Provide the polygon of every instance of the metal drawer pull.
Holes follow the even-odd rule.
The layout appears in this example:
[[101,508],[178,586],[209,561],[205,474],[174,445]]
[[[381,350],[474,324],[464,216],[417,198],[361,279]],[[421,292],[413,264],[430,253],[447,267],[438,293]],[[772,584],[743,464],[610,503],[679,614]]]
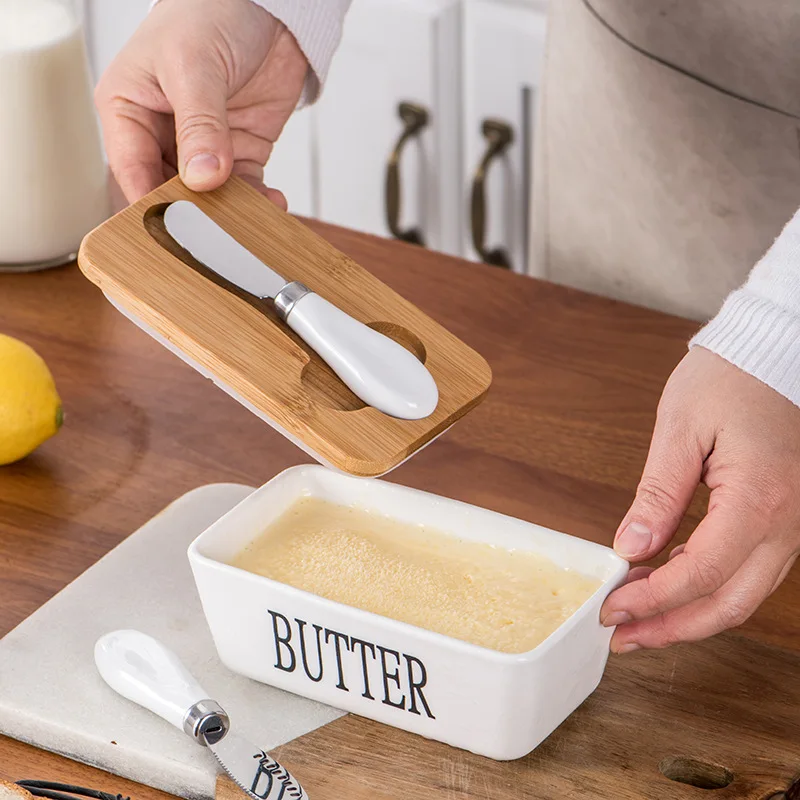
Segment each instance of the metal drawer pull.
[[401,229],[400,224],[401,193],[400,176],[400,161],[406,143],[426,127],[429,121],[429,116],[426,109],[418,105],[407,102],[401,102],[398,107],[398,114],[404,124],[404,128],[389,159],[386,172],[385,201],[388,226],[393,236],[400,240],[420,245],[424,245],[423,233],[417,228]]
[[504,268],[512,268],[509,256],[505,248],[486,249],[485,235],[486,231],[486,175],[492,161],[503,154],[514,139],[513,131],[510,125],[499,120],[485,119],[482,125],[482,132],[488,143],[487,149],[475,173],[471,194],[471,229],[473,246],[484,262]]

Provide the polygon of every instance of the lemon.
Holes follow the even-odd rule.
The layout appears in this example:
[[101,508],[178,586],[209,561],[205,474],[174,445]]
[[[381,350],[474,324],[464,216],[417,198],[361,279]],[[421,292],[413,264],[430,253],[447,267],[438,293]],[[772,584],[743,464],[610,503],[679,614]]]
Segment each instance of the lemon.
[[0,333],[0,465],[9,464],[25,457],[57,432],[63,421],[62,405],[51,373],[42,358],[29,345]]

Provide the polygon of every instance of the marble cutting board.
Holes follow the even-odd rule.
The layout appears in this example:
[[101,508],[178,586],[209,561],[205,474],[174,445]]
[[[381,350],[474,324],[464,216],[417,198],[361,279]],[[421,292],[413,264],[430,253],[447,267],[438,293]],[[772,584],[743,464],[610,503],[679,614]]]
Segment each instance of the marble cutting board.
[[343,716],[343,712],[231,673],[218,659],[201,608],[186,555],[187,546],[203,530],[254,490],[250,487],[232,484],[213,484],[184,495],[103,558],[0,641],[0,733],[185,798],[214,798],[217,769],[212,755],[159,718],[116,695],[97,674],[93,659],[93,644],[102,633],[121,628],[135,628],[162,640],[177,653],[210,695],[224,706],[237,730],[268,751]]

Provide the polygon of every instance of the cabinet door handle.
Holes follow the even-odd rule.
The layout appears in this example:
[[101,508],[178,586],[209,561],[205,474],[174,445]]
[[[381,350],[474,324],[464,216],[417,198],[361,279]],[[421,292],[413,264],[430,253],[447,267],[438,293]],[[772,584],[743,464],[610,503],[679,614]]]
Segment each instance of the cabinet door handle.
[[401,190],[400,179],[400,162],[404,148],[409,141],[427,126],[429,119],[428,110],[418,105],[407,102],[401,102],[398,107],[398,115],[404,124],[404,128],[390,156],[387,167],[385,190],[385,202],[388,227],[394,237],[400,240],[420,245],[424,245],[423,233],[417,228],[411,228],[404,230],[400,227]]
[[504,153],[514,138],[511,126],[499,120],[485,119],[482,125],[482,133],[489,144],[474,176],[471,193],[471,230],[473,246],[484,262],[505,268],[512,268],[509,256],[504,247],[487,250],[485,241],[486,225],[486,176],[491,162]]

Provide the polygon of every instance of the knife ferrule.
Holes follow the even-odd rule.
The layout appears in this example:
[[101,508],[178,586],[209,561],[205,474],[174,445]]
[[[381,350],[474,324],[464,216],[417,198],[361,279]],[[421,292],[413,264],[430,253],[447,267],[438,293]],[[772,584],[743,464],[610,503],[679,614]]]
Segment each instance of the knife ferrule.
[[183,730],[202,746],[206,746],[218,743],[228,732],[230,725],[229,717],[222,707],[215,701],[210,699],[204,699],[191,706],[186,713],[183,722]]
[[277,293],[274,299],[274,306],[277,313],[281,320],[285,321],[298,301],[307,295],[312,292],[309,288],[300,282],[296,281],[289,283]]

